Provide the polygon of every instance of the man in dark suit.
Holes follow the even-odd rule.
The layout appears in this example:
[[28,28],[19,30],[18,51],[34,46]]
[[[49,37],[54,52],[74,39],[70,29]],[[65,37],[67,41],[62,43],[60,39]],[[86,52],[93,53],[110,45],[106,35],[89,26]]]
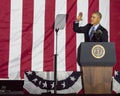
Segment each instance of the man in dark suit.
[[[88,24],[84,26],[80,26],[79,28],[79,23],[82,19],[82,15],[84,15],[80,12],[76,20],[75,22],[74,20],[73,26],[73,30],[77,33],[84,33],[85,37],[85,42],[108,42],[108,33],[106,29],[100,25],[100,21],[102,17],[101,13],[99,12],[94,12],[91,17],[91,21],[89,25],[89,22]],[[79,57],[80,59],[80,54],[76,54],[79,55],[77,57],[77,61],[80,66],[81,66],[80,61]],[[80,48],[78,48],[78,53],[80,53]],[[79,47],[81,47],[80,45]]]
[[82,19],[82,14],[83,16],[82,12],[80,12],[76,20],[75,22],[74,20],[73,26],[73,30],[78,33],[84,33],[85,37],[85,42],[108,42],[108,33],[106,29],[102,26],[100,25],[100,21],[102,17],[101,13],[99,12],[94,12],[91,17],[91,23],[84,26],[80,26],[79,28],[79,21],[83,20]]

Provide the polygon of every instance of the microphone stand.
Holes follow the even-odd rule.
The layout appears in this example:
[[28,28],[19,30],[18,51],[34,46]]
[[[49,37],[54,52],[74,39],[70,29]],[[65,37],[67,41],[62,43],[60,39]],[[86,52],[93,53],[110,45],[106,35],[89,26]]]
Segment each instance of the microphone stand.
[[57,29],[55,29],[56,35],[56,53],[54,55],[54,94],[58,93],[57,92],[57,54],[58,56],[57,51],[57,40],[59,28]]

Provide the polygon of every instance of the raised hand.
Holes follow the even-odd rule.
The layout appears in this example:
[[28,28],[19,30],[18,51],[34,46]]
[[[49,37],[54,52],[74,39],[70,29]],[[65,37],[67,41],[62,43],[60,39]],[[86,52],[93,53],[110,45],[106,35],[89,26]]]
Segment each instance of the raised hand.
[[81,21],[82,19],[83,13],[81,12],[79,12],[77,19],[77,21]]

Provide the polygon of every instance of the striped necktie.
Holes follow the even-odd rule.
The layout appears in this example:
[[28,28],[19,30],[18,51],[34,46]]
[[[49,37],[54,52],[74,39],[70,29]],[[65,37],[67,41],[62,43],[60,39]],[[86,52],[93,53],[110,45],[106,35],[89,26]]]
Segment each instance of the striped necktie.
[[94,32],[95,28],[94,27],[94,25],[91,30],[89,36],[91,42],[92,40],[92,39]]

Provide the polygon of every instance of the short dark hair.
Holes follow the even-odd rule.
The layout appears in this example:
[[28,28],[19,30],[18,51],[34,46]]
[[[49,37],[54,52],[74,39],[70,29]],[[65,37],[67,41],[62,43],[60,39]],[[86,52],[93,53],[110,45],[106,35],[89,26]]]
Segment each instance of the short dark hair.
[[93,14],[97,14],[100,18],[101,19],[102,18],[102,14],[98,11],[94,12],[93,13]]

